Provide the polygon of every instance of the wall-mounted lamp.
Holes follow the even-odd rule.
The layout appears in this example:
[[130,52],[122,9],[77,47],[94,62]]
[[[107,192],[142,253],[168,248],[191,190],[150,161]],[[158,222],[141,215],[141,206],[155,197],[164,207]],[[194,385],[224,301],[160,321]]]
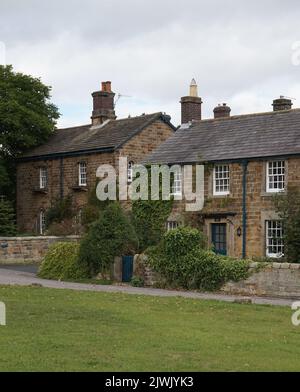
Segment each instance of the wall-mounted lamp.
[[241,237],[242,233],[242,231],[241,227],[238,227],[237,230],[237,236],[240,237]]

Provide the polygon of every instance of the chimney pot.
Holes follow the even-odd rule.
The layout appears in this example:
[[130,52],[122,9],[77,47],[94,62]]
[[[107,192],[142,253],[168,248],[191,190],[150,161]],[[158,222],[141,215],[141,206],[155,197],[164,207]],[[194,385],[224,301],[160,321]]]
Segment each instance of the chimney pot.
[[202,116],[202,100],[198,95],[198,87],[196,83],[195,79],[192,79],[190,86],[189,96],[182,97],[180,102],[181,104],[181,122],[182,124],[186,124],[192,121],[197,121],[201,120]]
[[111,92],[111,82],[109,81],[105,81],[107,82],[102,82],[102,91],[105,92]]

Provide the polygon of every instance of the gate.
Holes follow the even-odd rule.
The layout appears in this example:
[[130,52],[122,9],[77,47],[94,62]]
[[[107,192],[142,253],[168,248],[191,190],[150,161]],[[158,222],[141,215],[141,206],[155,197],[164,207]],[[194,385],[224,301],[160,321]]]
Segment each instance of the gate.
[[130,282],[133,276],[133,265],[134,257],[132,256],[123,256],[122,259],[122,282]]

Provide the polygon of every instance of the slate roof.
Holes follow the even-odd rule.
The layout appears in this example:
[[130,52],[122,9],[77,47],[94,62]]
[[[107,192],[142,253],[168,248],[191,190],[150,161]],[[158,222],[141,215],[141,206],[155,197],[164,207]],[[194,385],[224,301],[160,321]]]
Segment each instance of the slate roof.
[[151,155],[147,157],[145,162],[150,163],[170,164],[181,163],[231,161],[249,158],[249,159],[273,157],[277,156],[300,155],[300,109],[293,110],[235,116],[228,118],[205,120],[193,123],[189,128],[185,129],[180,128],[177,132],[155,150]]
[[56,130],[46,143],[35,148],[25,153],[20,160],[30,160],[30,158],[38,158],[65,155],[63,154],[72,155],[76,153],[81,154],[92,152],[113,151],[119,148],[134,136],[155,121],[160,119],[169,124],[175,131],[175,127],[170,122],[170,117],[161,113],[152,114],[117,120],[113,120],[96,127],[92,127],[91,124],[82,126]]

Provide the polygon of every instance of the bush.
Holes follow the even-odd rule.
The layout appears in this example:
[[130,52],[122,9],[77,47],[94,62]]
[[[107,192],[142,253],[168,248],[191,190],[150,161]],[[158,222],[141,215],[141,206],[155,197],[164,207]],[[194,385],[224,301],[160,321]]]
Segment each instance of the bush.
[[134,287],[144,287],[144,282],[143,278],[139,277],[133,277],[131,280],[131,285]]
[[38,272],[38,276],[45,279],[64,280],[72,280],[83,279],[89,277],[88,267],[82,263],[79,264],[78,260],[79,248],[79,244],[66,242],[67,243],[57,243],[51,246],[43,260]]
[[149,257],[149,264],[154,271],[160,274],[165,282],[173,287],[179,287],[187,289],[213,291],[221,288],[229,280],[237,281],[244,279],[248,276],[249,262],[247,261],[231,259],[232,258],[217,255],[211,251],[203,249],[205,242],[203,236],[194,229],[186,228],[180,228],[166,234],[159,246],[148,248],[147,253]]
[[176,257],[183,256],[193,249],[199,246],[202,248],[205,248],[207,243],[206,239],[203,233],[202,233],[196,229],[191,228],[187,227],[180,227],[176,229],[168,232],[164,236],[164,247],[165,251],[168,256],[176,258]]
[[13,236],[16,234],[15,217],[14,211],[12,206],[10,202],[8,201],[0,201],[0,235],[3,236]]
[[300,190],[296,188],[290,186],[286,194],[277,194],[274,198],[275,206],[283,225],[284,233],[284,250],[286,261],[293,263],[300,263],[300,245],[299,247],[300,239]]
[[91,225],[89,231],[82,241],[80,247],[79,258],[83,265],[88,265],[91,274],[95,275],[100,272],[104,273],[108,271],[116,256],[121,256],[126,253],[132,254],[137,245],[137,239],[132,225],[127,217],[118,203],[114,203],[108,205],[102,212],[99,219]]

